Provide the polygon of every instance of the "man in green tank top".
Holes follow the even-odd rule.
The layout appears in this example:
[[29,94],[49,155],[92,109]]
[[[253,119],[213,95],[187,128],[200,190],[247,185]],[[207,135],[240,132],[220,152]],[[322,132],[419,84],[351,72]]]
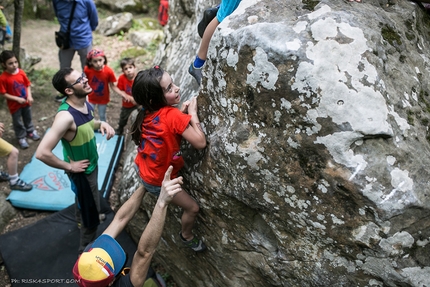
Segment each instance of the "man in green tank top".
[[[40,143],[36,152],[36,158],[52,167],[65,170],[71,181],[72,189],[76,195],[76,219],[81,226],[80,231],[80,241],[79,254],[83,251],[87,244],[94,240],[99,222],[100,202],[100,196],[97,179],[98,169],[97,170],[98,155],[94,130],[99,130],[108,140],[114,136],[114,130],[109,124],[94,119],[94,111],[85,98],[92,90],[85,75],[71,68],[63,68],[54,75],[52,82],[54,87],[66,97],[63,101],[58,110],[51,128],[45,135]],[[52,151],[60,140],[63,147],[63,159],[58,158]]]

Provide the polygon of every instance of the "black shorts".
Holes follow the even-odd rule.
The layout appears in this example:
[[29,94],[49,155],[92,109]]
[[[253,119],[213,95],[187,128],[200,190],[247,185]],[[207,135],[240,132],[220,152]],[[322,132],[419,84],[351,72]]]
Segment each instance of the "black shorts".
[[120,275],[120,277],[115,280],[112,286],[113,287],[134,287],[132,283],[131,284],[130,275],[129,273],[125,275]]

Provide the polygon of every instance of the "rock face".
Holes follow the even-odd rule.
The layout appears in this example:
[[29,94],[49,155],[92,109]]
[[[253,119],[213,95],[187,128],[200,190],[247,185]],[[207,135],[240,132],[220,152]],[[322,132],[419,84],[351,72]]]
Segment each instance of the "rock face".
[[[186,163],[183,173],[186,181],[184,187],[202,207],[194,230],[210,248],[201,255],[181,247],[179,237],[181,209],[170,207],[164,233],[155,257],[182,286],[430,286],[430,227],[429,172],[430,157],[429,132],[429,17],[414,2],[398,1],[393,4],[375,1],[364,3],[337,1],[244,0],[232,15],[222,22],[212,39],[200,91],[186,71],[200,42],[195,29],[199,16],[188,18],[189,12],[198,16],[209,5],[206,1],[174,3],[166,32],[165,43],[156,60],[172,74],[186,96],[198,95],[199,115],[207,135],[208,147],[201,153],[184,144]],[[125,162],[122,201],[138,185],[132,167],[136,149],[130,141],[127,151],[129,155]],[[154,205],[154,199],[147,194],[138,215],[129,227],[135,239],[139,237]]]
[[133,0],[96,0],[94,1],[97,7],[104,7],[111,11],[120,12],[125,12],[123,11],[132,12],[137,12],[135,13],[143,12],[147,12],[148,10],[148,5],[156,5],[157,2],[154,0],[145,1]]
[[96,32],[105,36],[110,36],[118,34],[121,32],[126,32],[131,28],[132,24],[133,16],[132,14],[128,12],[123,12],[125,13],[119,13],[112,16],[108,16],[108,17],[99,21],[99,24],[95,32]]

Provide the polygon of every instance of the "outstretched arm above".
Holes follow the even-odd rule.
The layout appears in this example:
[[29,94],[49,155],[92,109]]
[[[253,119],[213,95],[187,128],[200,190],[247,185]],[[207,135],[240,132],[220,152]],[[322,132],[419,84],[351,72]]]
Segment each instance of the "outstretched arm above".
[[166,172],[162,185],[160,195],[155,206],[150,220],[141,236],[136,253],[134,255],[130,272],[130,280],[134,286],[143,286],[151,261],[151,260],[162,234],[168,205],[176,194],[181,191],[182,177],[179,177],[171,180],[170,178],[173,168],[171,165]]
[[121,207],[117,212],[113,220],[103,233],[103,234],[107,234],[114,238],[118,236],[128,223],[133,217],[138,210],[141,204],[145,191],[144,187],[140,186],[132,195]]

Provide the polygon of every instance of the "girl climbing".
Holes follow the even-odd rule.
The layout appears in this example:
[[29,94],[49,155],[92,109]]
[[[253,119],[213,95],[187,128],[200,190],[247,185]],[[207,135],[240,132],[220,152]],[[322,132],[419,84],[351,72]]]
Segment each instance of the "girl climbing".
[[[196,98],[183,103],[181,109],[174,107],[181,102],[180,88],[174,84],[170,75],[159,67],[155,67],[138,73],[133,83],[132,94],[136,103],[142,106],[131,129],[132,140],[138,147],[138,153],[135,159],[139,175],[143,182],[145,189],[155,196],[159,195],[164,174],[169,166],[173,165],[172,179],[178,177],[179,170],[185,165],[180,149],[182,137],[186,140],[196,149],[202,149],[206,147],[206,140],[197,115],[197,103]],[[183,244],[197,252],[205,250],[206,246],[202,241],[193,235],[192,231],[196,217],[199,211],[199,207],[196,202],[186,191],[182,190],[173,198],[172,203],[184,209],[181,219],[182,227],[180,234]]]

